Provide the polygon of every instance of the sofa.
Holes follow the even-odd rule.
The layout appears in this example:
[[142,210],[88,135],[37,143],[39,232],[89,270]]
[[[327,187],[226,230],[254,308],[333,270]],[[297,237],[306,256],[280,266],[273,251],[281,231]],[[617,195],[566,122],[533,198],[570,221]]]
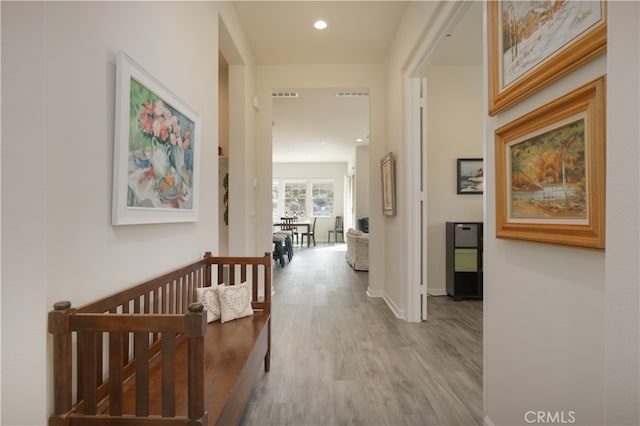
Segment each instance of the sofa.
[[348,263],[352,266],[354,270],[361,271],[368,271],[369,259],[369,234],[364,232],[349,228],[346,234],[347,251],[345,257]]

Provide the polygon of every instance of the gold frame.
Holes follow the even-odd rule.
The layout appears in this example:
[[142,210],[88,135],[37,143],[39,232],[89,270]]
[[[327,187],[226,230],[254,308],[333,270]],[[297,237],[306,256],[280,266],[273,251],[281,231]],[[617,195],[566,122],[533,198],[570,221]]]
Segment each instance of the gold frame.
[[606,1],[602,0],[602,20],[589,30],[566,44],[561,48],[536,65],[505,87],[501,88],[501,66],[499,55],[499,21],[499,1],[491,1],[487,2],[488,34],[488,51],[489,69],[491,73],[489,77],[489,100],[488,113],[492,116],[523,100],[544,87],[606,51],[607,45],[607,12]]
[[[496,200],[496,237],[500,238],[532,241],[603,250],[605,246],[605,169],[606,165],[605,118],[605,90],[606,80],[603,76],[495,130]],[[515,144],[527,137],[541,134],[548,130],[561,128],[560,122],[579,114],[583,115],[585,123],[584,131],[586,196],[587,218],[585,224],[570,224],[554,218],[538,220],[514,219],[509,217],[511,204],[507,205],[507,199],[511,197],[512,181],[510,166],[509,144]]]
[[383,214],[389,216],[395,216],[396,212],[395,176],[395,164],[394,157],[392,152],[386,153],[380,161],[381,165],[382,189],[382,194]]

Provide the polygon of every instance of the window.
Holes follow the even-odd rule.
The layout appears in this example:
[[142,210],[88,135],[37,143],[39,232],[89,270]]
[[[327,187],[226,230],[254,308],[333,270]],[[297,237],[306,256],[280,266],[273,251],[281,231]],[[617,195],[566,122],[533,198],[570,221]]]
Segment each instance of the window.
[[280,216],[279,211],[279,201],[280,197],[279,182],[276,180],[274,180],[272,186],[272,201],[273,199],[272,212],[273,218],[277,218]]
[[333,216],[334,196],[334,182],[311,182],[312,194],[313,216],[322,217]]
[[306,193],[307,193],[306,189],[307,184],[304,182],[290,182],[284,181],[284,191],[285,195],[284,200],[284,216],[290,216],[294,215],[304,217],[306,209],[306,199],[307,201]]
[[272,187],[273,205],[273,219],[277,221],[278,217],[295,215],[301,217],[329,217],[334,215],[334,204],[335,182],[331,179],[274,179]]

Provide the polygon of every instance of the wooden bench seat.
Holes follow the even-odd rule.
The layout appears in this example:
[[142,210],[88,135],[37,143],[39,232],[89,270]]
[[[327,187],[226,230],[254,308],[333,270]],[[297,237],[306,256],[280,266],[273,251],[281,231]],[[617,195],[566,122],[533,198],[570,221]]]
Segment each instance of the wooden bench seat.
[[[267,252],[264,257],[246,258],[216,258],[206,254],[202,260],[116,294],[76,309],[71,307],[69,302],[58,302],[49,316],[49,330],[54,336],[54,412],[50,418],[50,425],[232,425],[239,423],[261,366],[270,371],[270,305],[271,255]],[[197,288],[224,282],[232,285],[247,281],[251,283],[253,315],[223,323],[217,321],[207,324],[202,303],[193,303]]]
[[[268,349],[267,316],[259,314],[250,317],[242,318],[223,324],[218,321],[208,324],[205,336],[205,368],[204,377],[206,410],[209,418],[218,419],[216,424],[238,424],[244,410],[244,405],[238,404],[234,401],[248,401],[253,388],[253,383],[256,377],[255,372],[259,370]],[[187,389],[187,341],[183,338],[177,345],[175,354],[176,388]],[[157,357],[149,363],[150,388],[159,391],[161,387],[161,357]],[[125,414],[135,414],[135,381],[130,381],[124,388],[124,402],[123,410]],[[177,415],[186,416],[188,405],[187,393],[176,394],[175,409]],[[150,395],[149,415],[161,415],[161,395]]]

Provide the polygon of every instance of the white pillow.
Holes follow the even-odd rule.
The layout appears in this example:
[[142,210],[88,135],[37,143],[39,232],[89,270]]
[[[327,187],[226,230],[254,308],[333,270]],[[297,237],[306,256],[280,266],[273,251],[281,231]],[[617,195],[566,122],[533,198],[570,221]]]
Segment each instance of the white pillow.
[[218,291],[221,288],[225,286],[221,285],[214,285],[210,287],[196,288],[196,293],[197,301],[203,303],[205,311],[207,312],[207,322],[209,323],[221,319],[221,309],[219,300]]
[[253,309],[251,303],[250,289],[247,282],[244,282],[240,284],[231,286],[219,286],[217,292],[221,310],[221,322],[223,323],[235,319],[253,315]]

